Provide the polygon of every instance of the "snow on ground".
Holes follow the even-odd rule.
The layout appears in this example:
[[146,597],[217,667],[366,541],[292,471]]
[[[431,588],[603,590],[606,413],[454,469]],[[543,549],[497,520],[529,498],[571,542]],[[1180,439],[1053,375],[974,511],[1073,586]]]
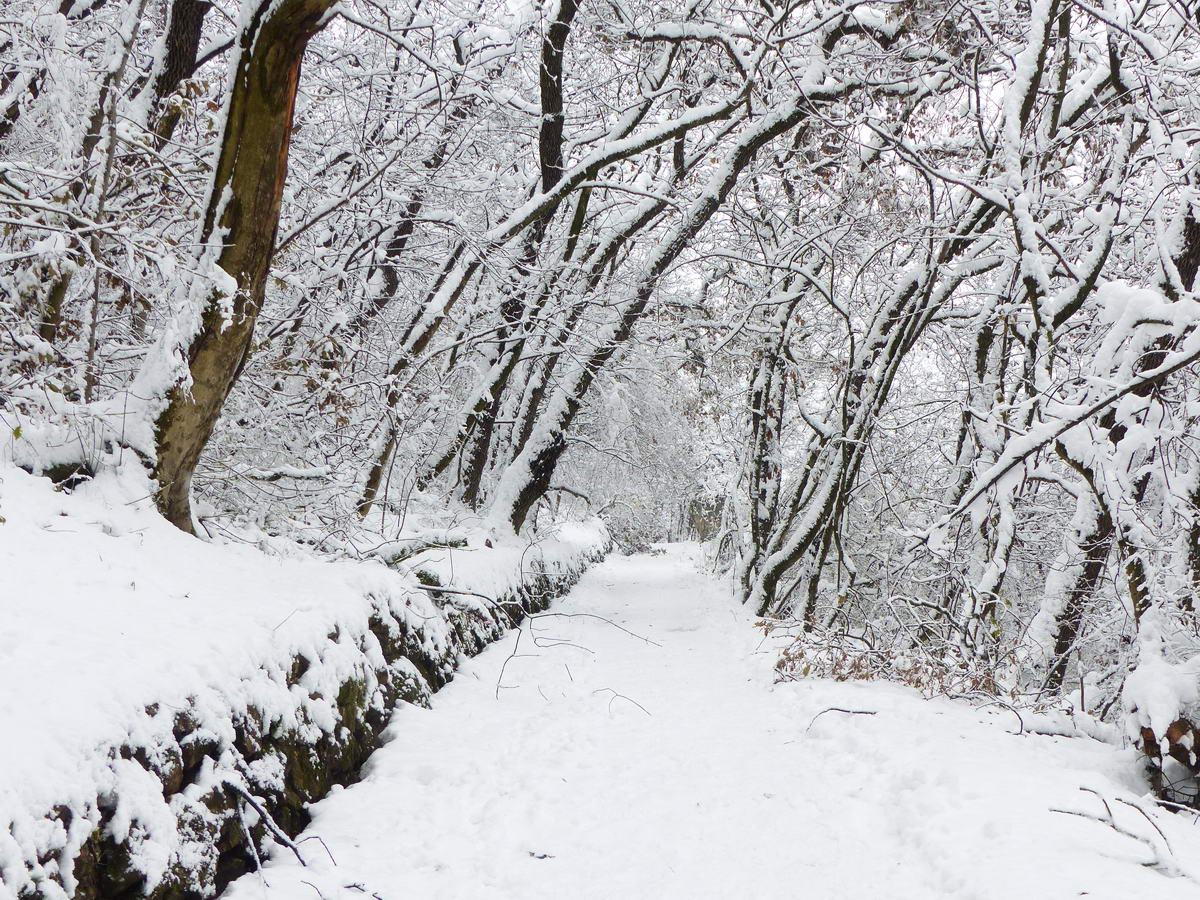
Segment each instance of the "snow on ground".
[[[338,684],[370,663],[368,620],[374,609],[384,609],[417,632],[435,659],[449,647],[449,626],[413,578],[374,562],[318,560],[280,542],[271,555],[252,544],[204,543],[177,531],[152,510],[149,485],[141,471],[109,472],[72,493],[55,491],[49,481],[0,463],[0,767],[0,899],[24,886],[32,860],[51,858],[46,868],[57,867],[56,851],[64,850],[67,863],[98,817],[97,797],[120,798],[129,816],[154,831],[148,869],[163,871],[176,838],[157,783],[145,784],[143,772],[116,759],[116,749],[127,743],[152,749],[170,741],[175,713],[186,708],[217,735],[229,730],[229,719],[251,706],[286,723],[305,707],[314,721],[330,721]],[[605,538],[596,528],[576,526],[532,549],[526,545],[426,553],[413,564],[438,573],[443,583],[496,596],[516,586],[539,558],[552,568],[598,546]],[[315,662],[298,684],[289,685],[286,677],[297,654]],[[45,817],[59,804],[74,812],[71,835]]]
[[[1017,735],[1012,712],[981,710],[889,685],[812,682],[772,685],[771,655],[762,650],[743,610],[732,605],[727,592],[697,572],[686,550],[673,547],[669,556],[614,558],[591,570],[563,603],[478,657],[434,701],[432,710],[402,707],[390,727],[389,742],[371,759],[365,780],[315,805],[311,831],[325,840],[336,866],[314,840],[300,845],[308,867],[278,848],[263,873],[244,876],[229,889],[228,900],[313,900],[317,898],[622,898],[1063,898],[1200,897],[1200,829],[1189,817],[1152,814],[1174,850],[1175,874],[1143,866],[1152,850],[1093,821],[1050,811],[1054,808],[1096,812],[1102,805],[1081,786],[1104,794],[1122,826],[1163,846],[1147,819],[1115,798],[1138,802],[1135,753],[1089,739]],[[859,715],[823,711],[834,706],[876,713]]]

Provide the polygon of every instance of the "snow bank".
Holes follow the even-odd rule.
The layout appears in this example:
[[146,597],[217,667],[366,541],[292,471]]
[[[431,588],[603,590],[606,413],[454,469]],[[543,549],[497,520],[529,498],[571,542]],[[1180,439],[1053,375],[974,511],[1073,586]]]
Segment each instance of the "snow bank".
[[[145,892],[157,897],[209,895],[252,865],[259,846],[301,831],[307,822],[306,806],[337,784],[353,782],[399,700],[421,704],[450,678],[463,653],[475,653],[529,610],[542,607],[608,548],[602,524],[571,525],[539,544],[426,551],[407,560],[407,569],[393,570],[377,562],[325,561],[294,551],[269,556],[253,545],[203,543],[177,531],[155,514],[141,469],[116,470],[69,493],[4,463],[0,467],[0,740],[0,896],[107,897]],[[468,593],[437,593],[435,583]]]

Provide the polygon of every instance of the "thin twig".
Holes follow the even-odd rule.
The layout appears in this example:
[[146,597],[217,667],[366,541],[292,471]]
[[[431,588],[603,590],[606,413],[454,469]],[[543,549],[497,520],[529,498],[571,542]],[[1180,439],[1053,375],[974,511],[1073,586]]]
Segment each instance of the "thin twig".
[[815,722],[823,715],[830,712],[838,712],[850,715],[876,715],[878,711],[856,710],[837,707],[830,707],[823,710],[813,717],[806,729],[804,734],[807,734]]

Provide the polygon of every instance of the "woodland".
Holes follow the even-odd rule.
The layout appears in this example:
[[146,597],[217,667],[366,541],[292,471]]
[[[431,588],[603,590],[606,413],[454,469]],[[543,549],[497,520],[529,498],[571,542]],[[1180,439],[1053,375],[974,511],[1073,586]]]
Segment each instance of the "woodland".
[[1078,715],[1119,726],[1154,764],[1155,785],[1168,800],[1194,803],[1200,706],[1200,294],[1200,5],[1191,0],[4,0],[0,13],[0,454],[66,490],[123,466],[148,472],[160,515],[200,541],[287,540],[331,557],[455,544],[465,528],[533,541],[563,520],[600,515],[623,550],[689,539],[769,633],[789,635],[780,677],[883,678],[1013,707],[1070,701]]

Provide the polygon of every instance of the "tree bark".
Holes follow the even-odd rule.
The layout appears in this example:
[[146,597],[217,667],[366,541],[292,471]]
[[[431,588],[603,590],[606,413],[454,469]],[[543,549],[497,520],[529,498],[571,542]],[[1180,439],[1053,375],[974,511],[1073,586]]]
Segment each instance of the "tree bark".
[[566,435],[597,375],[621,346],[628,341],[647,308],[660,278],[726,199],[742,172],[763,146],[793,128],[810,114],[811,104],[818,98],[799,94],[766,116],[735,146],[714,176],[703,196],[694,203],[682,220],[664,240],[648,261],[631,296],[608,335],[550,402],[540,434],[535,435],[503,474],[491,514],[494,523],[506,522],[515,533],[520,531],[534,506],[547,491],[558,463],[567,447]]
[[[463,458],[464,465],[462,499],[471,509],[478,508],[482,499],[483,481],[491,451],[504,388],[517,364],[524,341],[516,334],[530,305],[536,308],[549,297],[548,284],[538,291],[538,302],[529,303],[529,286],[554,210],[535,222],[528,235],[522,256],[515,270],[515,283],[510,286],[501,305],[501,313],[504,324],[499,334],[499,358],[504,360],[502,376],[492,384],[487,402],[480,407],[477,426],[468,438]],[[542,192],[550,191],[561,180],[564,170],[563,142],[565,119],[564,113],[563,70],[566,43],[570,33],[571,23],[578,9],[578,0],[561,0],[556,16],[549,26],[543,40],[539,73],[541,120],[539,129],[538,154]]]
[[1090,495],[1082,494],[1077,502],[1075,548],[1083,557],[1075,566],[1074,576],[1064,596],[1060,598],[1047,597],[1051,601],[1058,599],[1058,609],[1048,611],[1054,621],[1052,654],[1047,660],[1044,687],[1053,691],[1060,690],[1065,679],[1070,654],[1078,640],[1088,602],[1097,589],[1104,574],[1113,544],[1116,528],[1103,496],[1090,469],[1068,458],[1060,445],[1059,453],[1087,482]]
[[195,73],[205,17],[212,6],[211,0],[175,0],[171,5],[165,40],[165,59],[154,85],[154,108],[159,111],[159,119],[155,126],[158,143],[160,147],[170,139],[180,117],[180,110],[176,107],[162,108],[163,103],[177,90],[181,82],[191,77]]
[[201,246],[223,239],[215,265],[236,281],[236,294],[228,297],[215,288],[208,292],[198,329],[185,347],[191,384],[177,384],[169,390],[166,407],[155,421],[158,504],[165,517],[183,530],[192,532],[190,493],[192,476],[231,389],[247,360],[273,251],[286,172],[294,106],[303,54],[310,39],[320,30],[336,0],[285,0],[276,4],[262,2],[241,35],[241,51],[233,77],[227,115],[213,184],[206,206]]

